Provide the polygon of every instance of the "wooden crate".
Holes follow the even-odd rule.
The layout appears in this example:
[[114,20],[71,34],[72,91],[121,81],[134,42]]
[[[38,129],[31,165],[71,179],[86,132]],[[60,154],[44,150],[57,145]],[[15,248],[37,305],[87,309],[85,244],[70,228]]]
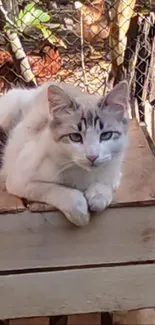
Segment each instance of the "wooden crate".
[[112,206],[102,213],[93,217],[89,225],[84,228],[78,228],[69,223],[60,212],[38,212],[33,213],[24,207],[21,201],[1,190],[0,201],[0,319],[10,319],[28,317],[43,317],[59,315],[68,315],[107,311],[117,311],[151,307],[155,306],[155,159],[148,145],[144,135],[136,121],[131,121],[130,144],[124,164],[123,179],[121,186],[115,197]]

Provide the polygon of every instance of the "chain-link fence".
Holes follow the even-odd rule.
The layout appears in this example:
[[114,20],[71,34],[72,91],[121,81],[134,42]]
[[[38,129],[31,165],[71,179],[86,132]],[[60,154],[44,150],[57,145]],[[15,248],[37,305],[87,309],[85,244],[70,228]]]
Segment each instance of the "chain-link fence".
[[58,80],[71,83],[79,86],[84,90],[94,93],[104,94],[115,84],[123,79],[127,79],[130,85],[132,104],[134,109],[136,98],[136,103],[140,120],[144,120],[145,108],[145,103],[150,104],[153,110],[155,99],[155,0],[96,0],[90,1],[58,0],[54,1],[42,0],[29,1],[27,0],[0,0],[0,26],[1,30],[0,39],[0,93],[14,86],[29,87],[34,87],[39,84],[48,80]]

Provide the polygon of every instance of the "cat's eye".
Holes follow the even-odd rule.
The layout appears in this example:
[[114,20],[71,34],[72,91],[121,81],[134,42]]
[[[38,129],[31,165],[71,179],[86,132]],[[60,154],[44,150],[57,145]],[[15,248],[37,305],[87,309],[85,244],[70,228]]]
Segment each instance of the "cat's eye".
[[79,143],[82,143],[82,136],[78,133],[73,133],[69,134],[69,137],[71,141]]
[[113,132],[111,131],[107,131],[109,132],[103,132],[100,137],[100,141],[105,141],[110,140],[113,134]]

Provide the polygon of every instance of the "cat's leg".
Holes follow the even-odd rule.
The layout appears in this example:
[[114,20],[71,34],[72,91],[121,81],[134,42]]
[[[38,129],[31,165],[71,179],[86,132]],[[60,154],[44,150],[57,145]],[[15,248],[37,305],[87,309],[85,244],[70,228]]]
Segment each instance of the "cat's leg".
[[88,210],[88,205],[83,193],[77,190],[68,188],[54,183],[30,181],[28,182],[23,182],[23,177],[19,178],[19,173],[18,178],[12,177],[8,178],[6,182],[6,187],[9,193],[21,197],[25,198],[31,201],[35,201],[42,202],[52,205],[63,213],[69,221],[78,226],[83,226],[89,223],[90,216]]
[[112,201],[113,197],[113,191],[112,187],[108,185],[104,185],[99,183],[97,183],[88,187],[88,188],[85,192],[85,196],[88,202],[88,206],[90,211],[99,212],[103,211]]
[[111,204],[113,197],[113,192],[115,192],[118,188],[120,184],[122,175],[122,173],[120,170],[120,166],[118,166],[115,173],[111,173],[112,176],[113,174],[112,180],[110,175],[110,185],[108,181],[107,184],[104,184],[104,179],[102,184],[101,182],[90,185],[86,191],[85,192],[85,196],[88,202],[88,206],[90,211],[99,212],[103,211],[105,208]]
[[53,206],[46,203],[34,202],[28,202],[26,206],[31,212],[44,212],[51,211],[55,211],[56,208]]

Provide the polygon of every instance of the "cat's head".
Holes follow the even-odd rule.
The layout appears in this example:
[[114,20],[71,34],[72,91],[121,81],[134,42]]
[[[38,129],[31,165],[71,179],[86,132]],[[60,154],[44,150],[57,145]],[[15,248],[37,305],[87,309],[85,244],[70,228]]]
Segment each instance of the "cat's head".
[[80,166],[97,166],[111,160],[123,152],[126,146],[128,130],[128,119],[129,93],[127,81],[121,81],[105,98],[100,98],[97,96],[93,96],[86,93],[81,93],[81,95],[75,96],[71,90],[71,94],[55,85],[50,85],[48,88],[48,97],[49,113],[51,117],[50,127],[54,141],[57,142],[58,150],[65,159]]

